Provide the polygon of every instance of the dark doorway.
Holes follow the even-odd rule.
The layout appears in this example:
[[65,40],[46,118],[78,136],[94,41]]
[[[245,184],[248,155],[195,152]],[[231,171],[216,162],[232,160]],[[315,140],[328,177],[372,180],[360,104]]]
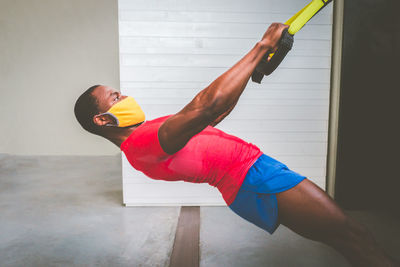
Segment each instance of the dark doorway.
[[400,196],[399,188],[400,180],[400,97],[400,59],[399,55],[400,45],[400,17],[395,13],[399,10],[400,4],[398,0],[353,0],[344,2],[344,28],[340,102],[338,148],[336,178],[336,200],[346,209],[375,209],[399,212]]

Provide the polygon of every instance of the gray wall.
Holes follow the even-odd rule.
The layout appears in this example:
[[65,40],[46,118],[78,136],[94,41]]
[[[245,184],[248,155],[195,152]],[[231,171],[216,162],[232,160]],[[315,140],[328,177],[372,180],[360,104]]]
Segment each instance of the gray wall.
[[113,155],[118,153],[118,148],[106,140],[85,132],[76,121],[73,112],[73,105],[78,95],[89,86],[99,83],[119,88],[118,19],[118,0],[0,0],[0,109],[2,120],[0,127],[0,153],[27,155]]

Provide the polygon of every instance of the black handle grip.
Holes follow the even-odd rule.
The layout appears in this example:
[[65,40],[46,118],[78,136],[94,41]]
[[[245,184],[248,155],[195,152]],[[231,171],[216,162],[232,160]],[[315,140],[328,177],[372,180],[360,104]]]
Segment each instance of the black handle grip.
[[252,81],[257,83],[261,83],[264,75],[268,76],[276,69],[283,60],[287,54],[292,48],[294,41],[294,36],[289,33],[287,27],[282,33],[281,37],[279,41],[279,47],[269,61],[268,60],[269,55],[272,51],[268,51],[263,57],[261,61],[260,61],[252,75]]

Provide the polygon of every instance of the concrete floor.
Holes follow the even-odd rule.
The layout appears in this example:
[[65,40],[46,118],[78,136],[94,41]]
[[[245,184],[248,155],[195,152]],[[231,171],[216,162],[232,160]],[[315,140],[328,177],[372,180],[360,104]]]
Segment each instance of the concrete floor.
[[[168,266],[180,207],[122,207],[121,161],[119,157],[18,157],[0,154],[0,266]],[[242,266],[319,266],[349,266],[342,256],[323,244],[304,239],[281,225],[272,236],[237,216],[226,207],[201,207],[200,252],[201,266]],[[363,212],[350,212],[352,216],[366,224],[375,235],[379,243],[392,255],[396,257],[400,251],[400,220],[383,213]]]
[[179,212],[179,207],[122,207],[121,163],[119,157],[4,157],[0,158],[0,266],[168,266]]

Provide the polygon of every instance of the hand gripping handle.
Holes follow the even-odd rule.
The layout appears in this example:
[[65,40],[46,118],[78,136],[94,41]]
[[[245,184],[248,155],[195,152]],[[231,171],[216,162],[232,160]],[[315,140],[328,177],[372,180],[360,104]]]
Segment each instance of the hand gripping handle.
[[289,33],[287,28],[283,30],[280,40],[278,48],[269,61],[268,62],[268,58],[272,51],[268,51],[263,57],[261,61],[260,61],[252,75],[252,81],[257,83],[261,83],[264,75],[268,76],[276,69],[283,60],[287,54],[292,48],[294,41],[294,36]]

